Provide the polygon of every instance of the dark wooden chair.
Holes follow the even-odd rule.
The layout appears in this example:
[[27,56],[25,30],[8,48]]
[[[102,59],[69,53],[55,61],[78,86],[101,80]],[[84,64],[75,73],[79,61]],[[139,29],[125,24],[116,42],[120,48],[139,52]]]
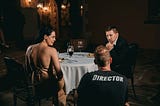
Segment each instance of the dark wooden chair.
[[[28,77],[28,73],[25,70],[23,64],[16,60],[17,59],[11,58],[6,56],[5,58],[4,56],[4,60],[8,73],[8,77],[11,79],[8,81],[12,81],[9,83],[12,83],[13,87],[13,96],[14,106],[18,105],[17,104],[17,99],[19,99],[26,102],[27,106],[34,106],[38,101],[39,106],[41,105],[41,99],[50,99],[48,98],[52,97],[52,104],[53,102],[54,106],[58,106],[58,83],[56,84],[57,86],[54,85],[54,92],[51,92],[50,94],[51,89],[49,89],[45,91],[42,92],[46,93],[51,95],[39,95],[42,93],[35,90],[38,90],[35,88],[40,86],[37,84],[32,83],[31,79]],[[51,85],[53,85],[51,84],[56,82],[53,82],[49,84]]]
[[74,51],[86,51],[87,47],[87,40],[85,39],[71,39],[70,42],[74,47]]
[[127,78],[131,80],[131,84],[134,95],[136,97],[135,89],[134,84],[134,74],[136,63],[137,56],[138,50],[138,45],[135,43],[130,43],[129,46],[128,55],[127,60],[129,61],[127,61],[129,65],[129,70],[126,76]]

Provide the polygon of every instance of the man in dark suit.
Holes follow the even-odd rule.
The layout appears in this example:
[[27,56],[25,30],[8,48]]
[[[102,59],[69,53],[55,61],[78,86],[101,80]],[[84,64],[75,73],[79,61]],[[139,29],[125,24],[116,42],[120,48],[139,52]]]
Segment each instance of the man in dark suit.
[[111,63],[111,68],[112,70],[124,75],[127,76],[128,71],[129,71],[127,63],[127,58],[126,60],[127,56],[128,48],[128,44],[126,40],[120,36],[118,30],[116,26],[107,26],[105,32],[107,40],[106,44],[105,44],[107,48],[110,52],[111,56],[113,60],[112,65]]

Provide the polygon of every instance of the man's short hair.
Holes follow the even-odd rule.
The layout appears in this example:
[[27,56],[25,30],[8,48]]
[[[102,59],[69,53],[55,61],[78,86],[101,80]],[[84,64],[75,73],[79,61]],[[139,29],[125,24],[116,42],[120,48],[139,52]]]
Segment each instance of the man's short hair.
[[111,26],[107,26],[105,29],[105,32],[112,30],[116,33],[118,32],[118,28],[114,25],[109,25]]
[[97,46],[94,53],[95,59],[94,61],[96,62],[94,63],[101,67],[103,67],[109,64],[110,63],[110,59],[111,57],[109,52],[105,46],[101,45]]

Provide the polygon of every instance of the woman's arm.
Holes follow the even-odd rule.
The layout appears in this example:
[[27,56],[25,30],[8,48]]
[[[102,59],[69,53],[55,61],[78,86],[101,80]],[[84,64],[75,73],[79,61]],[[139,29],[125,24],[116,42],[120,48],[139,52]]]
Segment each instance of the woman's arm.
[[59,89],[63,89],[64,87],[64,82],[63,73],[62,73],[59,61],[59,59],[57,51],[55,48],[50,48],[52,49],[50,53],[51,53],[51,60],[52,58],[54,68],[56,72],[59,86]]

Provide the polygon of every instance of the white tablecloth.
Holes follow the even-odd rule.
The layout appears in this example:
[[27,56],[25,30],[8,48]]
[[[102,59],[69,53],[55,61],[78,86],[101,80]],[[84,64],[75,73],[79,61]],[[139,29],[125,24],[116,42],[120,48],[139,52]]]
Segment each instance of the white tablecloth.
[[98,69],[97,65],[94,64],[94,58],[91,58],[87,57],[87,54],[89,53],[79,52],[74,52],[73,56],[71,57],[66,53],[61,53],[60,52],[59,57],[64,59],[64,60],[60,62],[61,68],[64,75],[65,85],[67,95],[72,89],[77,88],[81,78],[86,72],[89,72],[94,71]]

